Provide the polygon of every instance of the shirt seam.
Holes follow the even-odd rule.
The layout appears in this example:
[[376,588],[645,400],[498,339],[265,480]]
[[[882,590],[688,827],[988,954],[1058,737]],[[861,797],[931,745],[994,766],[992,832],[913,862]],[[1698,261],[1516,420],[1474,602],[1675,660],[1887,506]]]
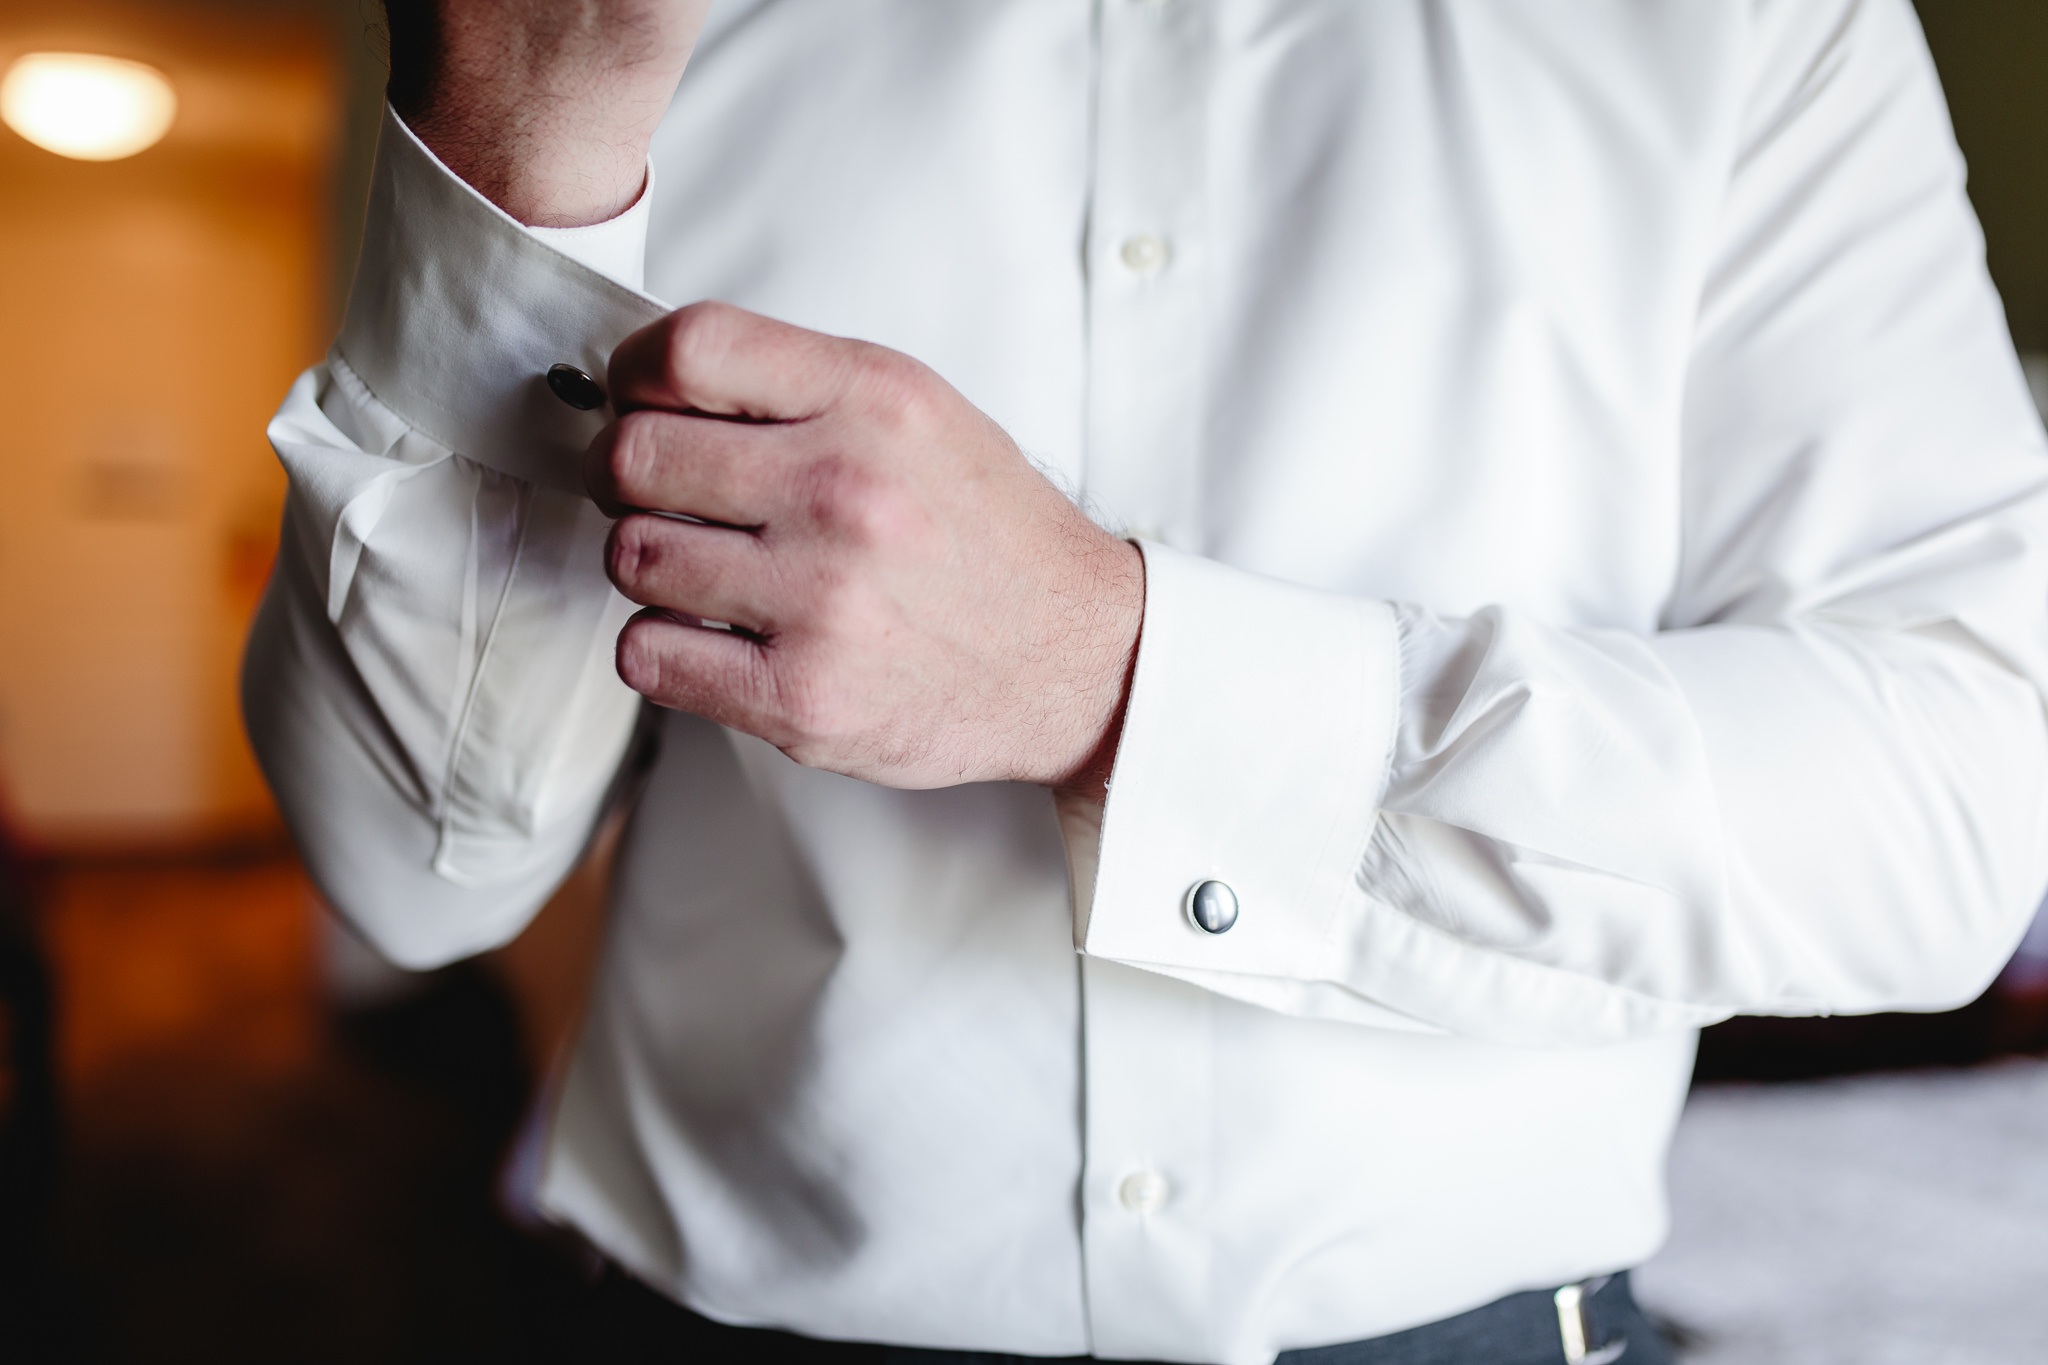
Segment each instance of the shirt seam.
[[436,871],[442,871],[443,861],[451,855],[451,845],[458,836],[453,826],[456,804],[456,783],[464,768],[467,747],[484,684],[492,662],[497,641],[523,561],[531,518],[532,487],[523,481],[515,481],[519,496],[518,528],[511,559],[496,602],[451,744],[443,781],[441,831],[435,858]]
[[[359,391],[361,396],[404,427],[406,431],[429,440],[441,449],[441,460],[459,454],[454,445],[412,419],[381,397],[348,358],[338,337],[330,346],[327,360],[331,369],[342,379]],[[386,454],[382,457],[400,464],[412,464]],[[531,482],[514,475],[504,475],[524,483]]]

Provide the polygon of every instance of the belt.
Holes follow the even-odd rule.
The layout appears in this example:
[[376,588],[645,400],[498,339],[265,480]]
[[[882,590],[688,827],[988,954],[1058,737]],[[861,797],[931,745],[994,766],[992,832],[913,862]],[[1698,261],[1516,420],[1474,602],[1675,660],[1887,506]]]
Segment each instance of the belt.
[[[1628,1365],[1671,1365],[1668,1347],[1634,1301],[1625,1272],[1543,1291],[1513,1294],[1457,1316],[1379,1338],[1282,1352],[1275,1365],[1586,1365],[1608,1365],[1626,1356]],[[824,1341],[771,1330],[733,1327],[702,1317],[610,1266],[595,1288],[587,1335],[575,1357],[617,1365],[861,1365],[1056,1365],[1048,1358]]]

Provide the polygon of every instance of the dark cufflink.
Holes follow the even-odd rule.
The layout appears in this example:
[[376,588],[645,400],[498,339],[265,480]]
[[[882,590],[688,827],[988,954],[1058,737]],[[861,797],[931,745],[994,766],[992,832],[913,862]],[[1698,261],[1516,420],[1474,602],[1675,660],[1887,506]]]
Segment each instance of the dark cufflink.
[[584,411],[594,410],[606,403],[606,395],[602,387],[584,371],[566,363],[557,363],[546,372],[546,382],[554,394],[563,402],[573,408]]

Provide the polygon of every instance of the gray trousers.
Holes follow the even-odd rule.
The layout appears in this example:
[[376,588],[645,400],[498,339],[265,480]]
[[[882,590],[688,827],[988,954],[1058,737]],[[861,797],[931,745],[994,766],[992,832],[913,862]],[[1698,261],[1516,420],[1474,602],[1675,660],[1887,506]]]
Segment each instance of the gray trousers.
[[[1380,1338],[1281,1353],[1275,1365],[1606,1365],[1672,1365],[1669,1348],[1632,1298],[1626,1273],[1589,1287],[1580,1310],[1578,1341],[1569,1341],[1554,1294],[1538,1291],[1516,1294],[1456,1317]],[[821,1341],[780,1332],[728,1327],[691,1312],[614,1270],[597,1287],[587,1335],[574,1357],[616,1365],[907,1365],[1074,1365],[1089,1358],[1051,1358]]]

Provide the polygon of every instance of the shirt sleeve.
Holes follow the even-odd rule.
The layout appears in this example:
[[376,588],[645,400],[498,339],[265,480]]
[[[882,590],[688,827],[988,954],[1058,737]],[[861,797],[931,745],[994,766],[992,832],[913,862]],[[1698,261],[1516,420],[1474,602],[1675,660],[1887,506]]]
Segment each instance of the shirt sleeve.
[[576,860],[620,772],[640,706],[612,668],[614,639],[633,609],[606,581],[600,549],[609,524],[582,493],[577,458],[608,413],[575,411],[547,390],[547,368],[566,361],[602,382],[611,346],[665,308],[637,291],[645,246],[647,195],[611,222],[575,230],[525,229],[455,178],[387,110],[358,272],[341,337],[327,359],[298,380],[268,431],[291,480],[279,560],[244,661],[244,711],[256,751],[314,879],[331,903],[397,962],[422,967],[487,948],[514,936]]
[[[1128,718],[1106,804],[1065,802],[1081,948],[1294,1014],[1540,1045],[1588,1044],[1704,1024],[1737,1012],[1792,1013],[1946,1007],[1980,991],[2021,934],[2048,874],[2048,617],[2048,459],[1983,261],[1937,81],[1910,9],[1902,0],[1839,6],[1772,0],[1757,6],[1751,84],[1694,330],[1683,425],[1682,564],[1656,634],[1572,627],[1497,608],[1462,617],[1311,592],[1147,545],[1148,599]],[[1183,910],[1190,887],[1212,877],[1234,888],[1241,912],[1228,933],[1203,933]]]

